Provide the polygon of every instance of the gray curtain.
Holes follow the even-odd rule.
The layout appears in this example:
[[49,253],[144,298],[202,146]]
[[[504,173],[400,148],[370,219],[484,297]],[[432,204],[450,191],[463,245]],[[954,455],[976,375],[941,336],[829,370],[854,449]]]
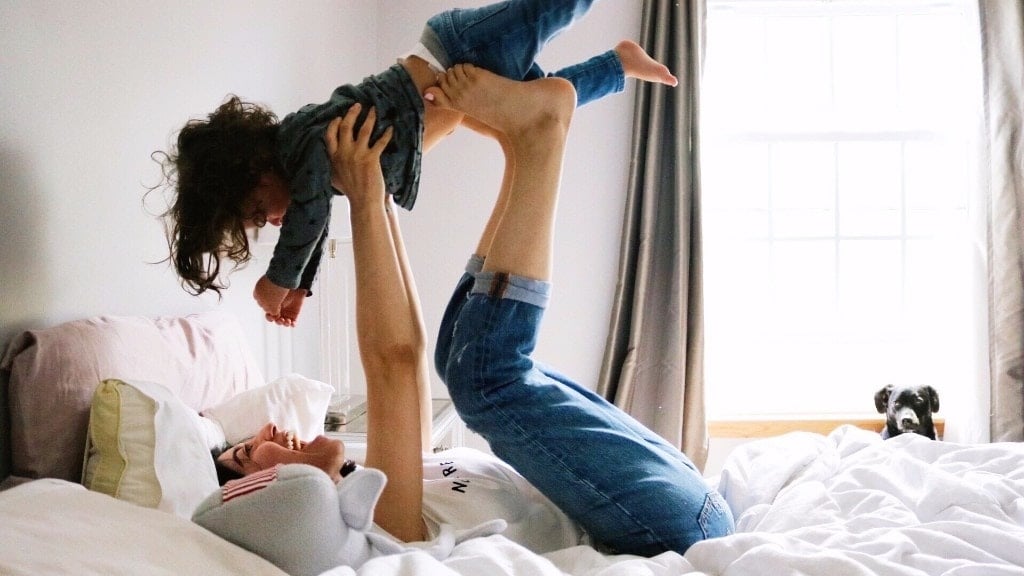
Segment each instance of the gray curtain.
[[685,452],[701,469],[707,460],[708,442],[704,402],[703,361],[703,310],[698,153],[698,111],[701,63],[703,52],[705,1],[701,0],[647,0],[643,7],[641,44],[656,59],[668,65],[681,82],[675,89],[648,83],[638,84],[633,124],[631,169],[625,209],[617,285],[598,392]]
[[979,6],[982,40],[985,118],[987,153],[982,164],[983,190],[987,190],[988,333],[991,406],[990,419],[990,436],[992,441],[1024,441],[1024,226],[1021,219],[1024,214],[1024,61],[1024,5],[1018,0],[980,0]]

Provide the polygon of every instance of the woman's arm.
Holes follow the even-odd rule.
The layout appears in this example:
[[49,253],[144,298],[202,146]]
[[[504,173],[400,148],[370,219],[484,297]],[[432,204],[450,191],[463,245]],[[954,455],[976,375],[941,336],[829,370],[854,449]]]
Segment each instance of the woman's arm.
[[419,305],[407,273],[404,253],[393,234],[390,199],[386,194],[379,156],[391,138],[390,127],[371,147],[369,138],[377,117],[372,109],[358,134],[353,135],[353,128],[360,109],[357,105],[329,125],[325,137],[332,164],[332,181],[349,199],[356,275],[356,322],[360,356],[366,376],[368,404],[367,466],[380,469],[387,475],[388,482],[375,511],[374,521],[394,536],[406,541],[422,540],[426,535],[422,516],[422,453],[423,449],[422,410],[423,391],[426,385],[426,349],[422,322],[414,321],[419,318]]
[[430,368],[426,351],[426,332],[422,316],[421,307],[414,279],[405,249],[397,214],[389,198],[387,202],[389,208],[387,212],[393,241],[409,306],[409,325],[418,333],[418,339],[422,344],[421,349],[417,355],[417,386],[419,395],[421,443],[421,447],[425,450],[431,449],[432,424],[433,414],[431,397],[429,372]]

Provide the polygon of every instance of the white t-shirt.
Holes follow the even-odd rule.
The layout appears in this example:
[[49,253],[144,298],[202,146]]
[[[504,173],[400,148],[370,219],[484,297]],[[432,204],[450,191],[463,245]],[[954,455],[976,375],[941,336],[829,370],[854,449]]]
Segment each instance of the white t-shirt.
[[508,465],[496,457],[474,449],[462,447],[424,456],[424,484],[423,513],[431,539],[437,538],[441,524],[451,524],[455,530],[470,529],[486,521],[501,518],[509,525],[502,535],[537,553],[543,553],[590,542],[584,532],[555,505]]

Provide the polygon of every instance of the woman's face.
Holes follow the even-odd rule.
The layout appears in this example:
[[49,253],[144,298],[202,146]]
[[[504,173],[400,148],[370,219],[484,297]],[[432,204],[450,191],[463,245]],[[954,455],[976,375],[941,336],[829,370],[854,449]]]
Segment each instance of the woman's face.
[[292,432],[282,430],[272,423],[267,423],[255,436],[228,449],[218,456],[218,460],[227,467],[243,474],[249,474],[281,464],[301,463],[311,465],[325,471],[336,483],[341,479],[340,470],[345,461],[345,453],[344,444],[339,440],[320,435],[308,442],[297,439]]

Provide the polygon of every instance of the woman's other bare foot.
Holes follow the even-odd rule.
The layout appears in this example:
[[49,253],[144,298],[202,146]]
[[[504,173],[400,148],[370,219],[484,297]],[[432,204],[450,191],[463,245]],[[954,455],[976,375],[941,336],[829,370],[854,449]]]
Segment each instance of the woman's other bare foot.
[[638,44],[630,40],[623,40],[616,45],[615,50],[622,64],[626,77],[633,78],[644,81],[655,82],[675,87],[679,81],[666,66],[655,60]]
[[538,122],[560,124],[564,130],[568,128],[576,103],[576,95],[571,83],[564,79],[552,77],[525,82],[513,81],[469,64],[458,64],[447,71],[439,80],[438,87],[429,89],[427,99],[441,107],[460,111],[494,130],[504,133],[513,138],[534,128]]

